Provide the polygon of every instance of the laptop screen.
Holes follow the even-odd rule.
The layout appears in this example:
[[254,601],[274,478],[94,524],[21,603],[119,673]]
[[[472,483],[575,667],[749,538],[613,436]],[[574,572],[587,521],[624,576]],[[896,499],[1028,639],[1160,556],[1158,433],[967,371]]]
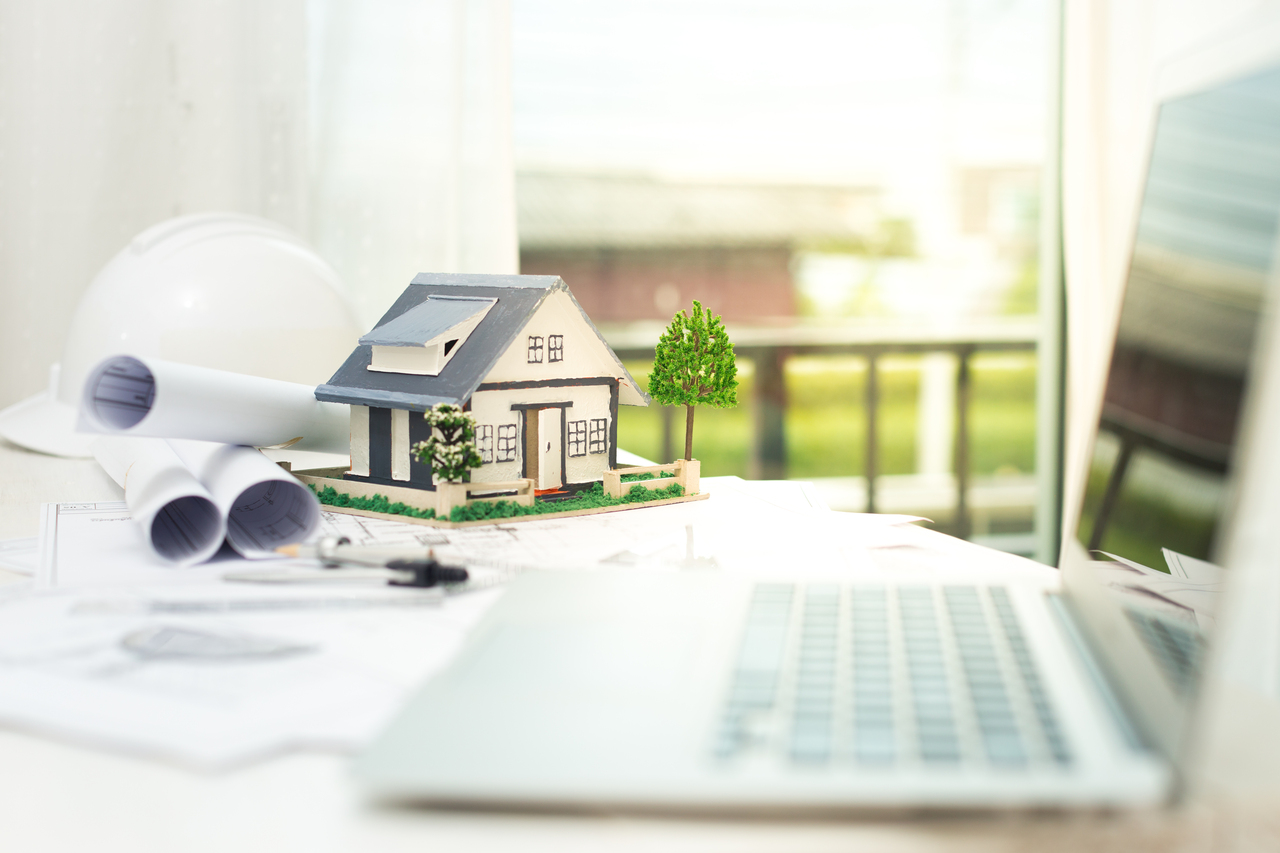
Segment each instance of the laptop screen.
[[1280,209],[1280,70],[1270,70],[1166,102],[1159,111],[1128,277],[1076,537],[1086,549],[1115,555],[1166,572],[1165,549],[1203,560],[1215,560],[1228,501],[1228,483],[1263,310],[1263,298],[1274,260]]

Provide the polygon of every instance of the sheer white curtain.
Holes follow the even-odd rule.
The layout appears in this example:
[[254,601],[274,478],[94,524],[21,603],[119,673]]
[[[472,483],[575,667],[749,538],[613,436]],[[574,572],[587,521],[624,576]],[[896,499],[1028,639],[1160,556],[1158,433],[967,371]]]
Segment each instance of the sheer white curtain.
[[1162,66],[1211,39],[1236,30],[1267,7],[1279,7],[1280,3],[1236,0],[1065,0],[1062,182],[1064,257],[1067,293],[1068,361],[1066,396],[1066,432],[1064,536],[1074,530],[1075,518],[1069,513],[1083,484],[1087,443],[1098,414],[1098,404],[1127,265],[1134,220],[1142,186],[1150,130],[1155,112],[1155,85]]
[[161,219],[204,210],[233,210],[271,218],[305,235],[346,280],[367,323],[374,320],[418,270],[515,272],[517,261],[510,126],[508,0],[373,0],[223,0],[217,3],[176,0],[0,0],[0,394],[1,407],[40,390],[62,347],[68,320],[88,280],[131,236]]
[[309,230],[318,249],[350,284],[366,325],[379,318],[417,271],[516,273],[518,264],[511,127],[509,7],[504,0],[311,0],[312,200]]

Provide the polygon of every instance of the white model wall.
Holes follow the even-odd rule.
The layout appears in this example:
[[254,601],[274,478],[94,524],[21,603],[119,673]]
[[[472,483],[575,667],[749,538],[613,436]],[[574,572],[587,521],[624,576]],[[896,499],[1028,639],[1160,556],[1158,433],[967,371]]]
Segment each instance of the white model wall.
[[[497,362],[485,382],[514,381],[519,382],[588,377],[616,377],[621,378],[620,403],[624,405],[643,404],[643,399],[626,379],[606,346],[566,292],[551,293],[530,319],[510,348]],[[563,361],[549,362],[548,341],[552,335],[562,335],[564,340]],[[542,362],[530,363],[528,359],[528,340],[531,335],[542,339]]]
[[583,483],[601,479],[608,467],[609,451],[608,437],[613,429],[610,414],[610,390],[608,385],[584,385],[510,390],[477,391],[471,399],[471,411],[478,425],[492,425],[494,430],[494,457],[496,461],[498,449],[498,426],[514,424],[517,428],[516,457],[514,461],[486,464],[472,471],[472,482],[493,482],[520,478],[525,444],[522,412],[510,408],[514,404],[573,402],[565,411],[565,422],[581,420],[604,419],[606,432],[605,452],[576,457],[565,455],[565,478],[567,483]]
[[350,443],[351,461],[350,472],[355,475],[368,477],[370,473],[369,446],[370,442],[369,425],[369,407],[353,405],[350,408]]

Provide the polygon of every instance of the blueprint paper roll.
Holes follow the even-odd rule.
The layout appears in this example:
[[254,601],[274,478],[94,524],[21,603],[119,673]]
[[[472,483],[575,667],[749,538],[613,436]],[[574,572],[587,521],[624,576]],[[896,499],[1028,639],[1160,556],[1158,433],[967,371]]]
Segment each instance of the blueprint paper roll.
[[153,551],[163,559],[178,565],[191,565],[208,559],[219,549],[226,535],[226,523],[208,490],[200,483],[166,442],[160,439],[105,436],[95,441],[92,448],[94,456],[109,476],[124,489],[126,502],[134,520]]
[[78,431],[164,438],[189,439],[258,447],[287,445],[299,449],[347,454],[349,447],[349,410],[345,405],[317,401],[311,386],[160,360],[121,355],[106,359],[89,372],[82,395]]
[[236,551],[247,557],[273,555],[276,548],[304,541],[318,529],[321,518],[320,505],[314,493],[255,448],[199,441],[172,439],[168,443],[182,462],[208,490],[225,519],[227,540]]

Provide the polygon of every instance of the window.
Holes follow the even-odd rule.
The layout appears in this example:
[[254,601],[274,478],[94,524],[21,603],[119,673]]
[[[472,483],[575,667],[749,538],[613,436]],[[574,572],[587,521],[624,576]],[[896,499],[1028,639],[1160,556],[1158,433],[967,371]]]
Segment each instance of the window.
[[606,434],[608,420],[603,419],[592,419],[590,423],[589,446],[590,453],[595,454],[605,453],[607,448]]
[[543,360],[543,338],[540,336],[528,336],[528,363],[541,363]]
[[[704,461],[703,473],[832,478],[825,493],[834,508],[872,510],[876,499],[903,508],[955,501],[956,423],[956,391],[961,368],[969,379],[968,482],[979,492],[1018,480],[1021,497],[973,516],[974,498],[951,514],[947,532],[978,532],[1011,548],[1037,548],[1038,560],[1055,561],[1058,411],[1036,404],[1057,399],[1059,351],[1057,255],[1039,244],[1041,234],[1058,234],[1057,205],[1040,196],[1043,177],[1058,180],[1050,119],[1059,114],[1055,80],[1061,0],[996,3],[799,3],[788,1],[571,4],[520,0],[511,3],[513,128],[522,274],[567,276],[574,295],[597,326],[668,322],[696,296],[724,319],[738,347],[751,335],[757,399],[787,399],[783,416],[744,420],[750,389],[739,390],[740,410],[711,409],[698,415],[700,441],[716,435],[716,462]],[[903,418],[904,429],[884,430],[874,451],[884,460],[878,473],[862,438],[845,439],[844,412],[860,404],[875,350],[857,332],[819,354],[792,354],[790,328],[832,328],[878,322],[891,348],[926,324],[963,318],[980,341],[996,316],[1019,338],[1016,349],[980,354],[962,364],[945,345],[925,354],[876,357],[876,418]],[[622,406],[602,443],[588,423],[589,453],[616,441],[651,458],[674,459],[680,437],[654,409]],[[681,38],[663,40],[662,73],[649,73],[653,41],[672,31]],[[866,489],[867,468],[875,475],[897,475]],[[772,62],[760,63],[761,44],[768,44]],[[786,127],[786,134],[742,130]]]
[[493,453],[493,425],[480,425],[477,427],[476,438],[477,448],[481,456],[483,464],[488,464],[494,462]]
[[576,420],[568,422],[568,456],[573,457],[585,456],[587,452],[586,420]]
[[548,362],[559,362],[563,361],[563,335],[550,335],[548,338]]
[[[370,371],[413,375],[438,376],[495,304],[497,299],[453,296],[432,296],[419,304],[403,311],[360,338],[360,344],[371,347]],[[447,328],[440,328],[440,322],[444,322]]]
[[514,423],[507,425],[499,425],[497,440],[497,462],[503,462],[516,461],[517,435],[517,427]]

